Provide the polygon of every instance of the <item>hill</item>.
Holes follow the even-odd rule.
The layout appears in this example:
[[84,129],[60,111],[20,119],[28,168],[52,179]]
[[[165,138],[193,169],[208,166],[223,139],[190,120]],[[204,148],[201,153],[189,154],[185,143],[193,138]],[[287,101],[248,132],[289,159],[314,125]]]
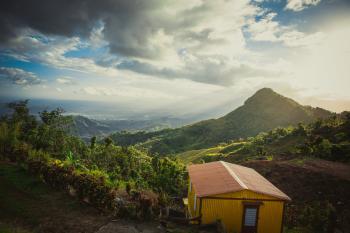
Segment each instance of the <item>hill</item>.
[[261,132],[267,131],[280,126],[295,125],[300,122],[308,123],[314,121],[319,118],[329,117],[332,113],[326,110],[319,108],[313,108],[309,106],[304,106],[289,98],[283,96],[275,92],[269,88],[263,88],[255,93],[254,95],[246,100],[242,106],[220,118],[203,121],[176,129],[159,131],[155,134],[139,133],[132,134],[128,133],[116,133],[111,136],[118,144],[127,145],[138,143],[140,146],[148,148],[152,152],[156,152],[162,154],[170,154],[184,151],[201,149],[234,139],[242,138],[256,135]]
[[167,117],[163,117],[151,119],[141,120],[101,120],[91,119],[84,116],[76,115],[72,116],[73,120],[72,131],[73,134],[87,140],[94,136],[104,137],[114,132],[126,131],[130,131],[130,132],[143,130],[149,132],[153,131],[160,130],[171,127],[178,127],[182,126],[190,121],[189,119],[184,119]]
[[288,232],[292,233],[297,232],[309,233],[314,232],[323,233],[330,232],[350,232],[350,211],[349,213],[350,203],[348,197],[350,190],[350,166],[335,162],[330,162],[322,160],[316,160],[308,163],[295,163],[292,161],[249,161],[242,164],[244,165],[253,168],[286,193],[292,198],[292,202],[287,205],[285,219],[285,230],[282,232]]
[[187,163],[192,162],[206,162],[218,160],[227,160],[233,162],[242,162],[250,160],[279,160],[302,159],[318,158],[327,160],[343,162],[350,162],[350,113],[344,111],[343,113],[305,125],[300,123],[296,127],[291,126],[283,128],[279,127],[269,131],[261,133],[256,136],[238,140],[227,143],[223,143],[207,148],[196,150],[192,150],[176,154],[176,157]]

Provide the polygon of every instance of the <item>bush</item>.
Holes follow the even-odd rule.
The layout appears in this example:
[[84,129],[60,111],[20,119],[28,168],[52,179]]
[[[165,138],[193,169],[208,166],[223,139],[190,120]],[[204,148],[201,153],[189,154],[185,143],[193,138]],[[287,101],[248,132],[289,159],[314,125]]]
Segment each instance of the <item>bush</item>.
[[131,195],[119,195],[116,189],[111,184],[108,179],[108,175],[104,171],[95,170],[84,172],[75,169],[72,165],[68,165],[60,160],[54,159],[50,159],[46,152],[32,150],[27,162],[29,171],[34,174],[39,175],[45,183],[56,189],[66,190],[73,189],[76,196],[82,201],[87,202],[102,210],[111,211],[116,215],[122,217],[126,217],[146,219],[151,218],[155,209],[158,209],[158,196],[152,192],[148,191],[136,192],[132,192]]
[[287,206],[286,211],[286,228],[285,232],[295,232],[292,230],[300,229],[304,229],[297,232],[306,232],[329,233],[333,233],[335,228],[336,218],[336,212],[334,207],[331,203],[327,202],[329,201],[321,202],[316,201],[310,204],[298,205],[298,207],[293,205],[291,206]]

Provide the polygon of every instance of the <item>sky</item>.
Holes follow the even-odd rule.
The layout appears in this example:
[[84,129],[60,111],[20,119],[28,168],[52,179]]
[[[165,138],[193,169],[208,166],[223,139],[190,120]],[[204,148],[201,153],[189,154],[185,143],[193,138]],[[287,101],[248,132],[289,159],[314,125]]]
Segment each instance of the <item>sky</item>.
[[235,108],[260,88],[268,87],[305,105],[317,106],[338,112],[350,109],[350,0],[175,0],[98,0],[5,0],[0,4],[0,98],[20,98],[88,101],[108,103],[112,106],[128,106],[132,109],[144,109],[166,113],[199,113],[203,111],[224,111]]

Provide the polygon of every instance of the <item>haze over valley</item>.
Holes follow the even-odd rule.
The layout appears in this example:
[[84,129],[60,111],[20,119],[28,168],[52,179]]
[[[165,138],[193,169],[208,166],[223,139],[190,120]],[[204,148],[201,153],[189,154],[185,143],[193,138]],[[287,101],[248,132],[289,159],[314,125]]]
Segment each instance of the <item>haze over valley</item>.
[[350,0],[60,0],[5,0],[0,3],[0,233],[110,233],[114,232],[153,233],[210,233],[350,233],[350,13]]

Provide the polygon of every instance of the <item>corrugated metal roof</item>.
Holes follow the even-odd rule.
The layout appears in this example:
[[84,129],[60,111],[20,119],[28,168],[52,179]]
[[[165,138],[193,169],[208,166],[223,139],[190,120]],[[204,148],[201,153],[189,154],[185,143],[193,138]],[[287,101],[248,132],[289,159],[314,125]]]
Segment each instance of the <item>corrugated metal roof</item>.
[[189,175],[192,184],[198,197],[202,197],[233,192],[236,192],[244,190],[250,190],[257,193],[263,194],[285,200],[291,200],[288,196],[281,191],[270,182],[253,169],[246,167],[221,161],[202,164],[197,164],[188,166]]

